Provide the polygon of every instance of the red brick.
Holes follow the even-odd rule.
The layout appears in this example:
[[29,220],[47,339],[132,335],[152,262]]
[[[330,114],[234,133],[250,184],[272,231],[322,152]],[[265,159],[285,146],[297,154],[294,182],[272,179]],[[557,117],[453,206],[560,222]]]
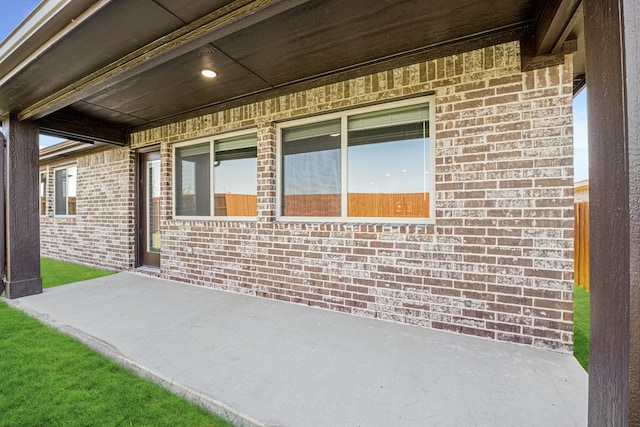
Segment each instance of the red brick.
[[[160,143],[162,152],[161,225],[163,234],[162,277],[190,283],[340,311],[447,330],[564,351],[570,350],[573,216],[572,203],[571,98],[561,94],[571,89],[571,80],[562,81],[560,67],[520,74],[516,42],[468,53],[420,63],[412,70],[402,67],[354,79],[225,110],[131,135],[135,149]],[[431,196],[436,208],[437,224],[387,224],[378,219],[355,224],[337,221],[298,223],[276,222],[276,198],[277,122],[363,105],[428,90],[436,90],[436,193]],[[52,218],[52,205],[42,221],[42,254],[93,265],[127,270],[134,268],[135,238],[135,152],[120,148],[79,155],[79,215],[73,219]],[[258,129],[258,217],[256,221],[210,220],[176,220],[172,218],[172,143],[252,127]],[[417,69],[420,87],[412,87],[411,76]],[[193,254],[184,253],[186,246],[193,248]],[[53,198],[52,184],[46,193]]]

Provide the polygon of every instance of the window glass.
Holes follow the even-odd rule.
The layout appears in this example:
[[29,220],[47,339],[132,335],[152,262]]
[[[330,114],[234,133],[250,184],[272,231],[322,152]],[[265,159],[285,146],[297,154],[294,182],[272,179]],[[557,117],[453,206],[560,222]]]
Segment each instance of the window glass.
[[210,187],[210,144],[208,143],[179,148],[175,150],[176,180],[175,191],[176,215],[181,216],[210,216],[211,212]]
[[77,166],[72,166],[67,169],[67,194],[68,192],[67,201],[67,215],[76,215],[77,186]]
[[71,167],[56,170],[54,174],[54,183],[55,191],[54,200],[55,208],[54,213],[57,215],[76,215],[76,197],[77,175],[77,166],[71,166]]
[[283,199],[282,214],[289,216],[310,216],[314,217],[333,216],[340,216],[341,190],[341,158],[340,119],[285,129],[282,136],[283,170]]
[[147,217],[146,219],[147,223],[146,229],[147,235],[147,246],[148,252],[160,253],[161,249],[161,237],[160,220],[161,214],[160,210],[161,196],[161,190],[160,173],[161,165],[160,160],[146,160],[146,180],[148,187],[146,191]]
[[297,217],[384,218],[406,218],[425,219],[431,217],[430,199],[433,185],[431,146],[429,131],[429,102],[392,108],[383,108],[373,112],[371,108],[341,113],[337,119],[302,125],[282,128],[281,139],[280,187],[281,195],[281,215]]
[[47,173],[45,172],[41,172],[40,175],[39,191],[40,199],[40,215],[46,215],[46,193]]
[[389,218],[402,217],[425,218],[429,217],[429,190],[430,184],[428,122],[428,109],[426,105],[422,105],[354,116],[349,119],[349,125],[347,157],[348,217],[385,217]]
[[67,177],[66,169],[55,170],[55,215],[66,215],[67,211],[66,202],[67,191],[66,187]]
[[257,216],[257,134],[249,134],[215,141],[214,168],[214,216]]

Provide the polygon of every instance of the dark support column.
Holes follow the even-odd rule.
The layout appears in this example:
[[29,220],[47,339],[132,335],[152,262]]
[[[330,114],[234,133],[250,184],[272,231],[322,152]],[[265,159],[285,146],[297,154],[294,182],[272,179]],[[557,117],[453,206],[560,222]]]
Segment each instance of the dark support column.
[[5,211],[6,232],[5,236],[6,254],[6,296],[11,299],[43,292],[40,271],[40,248],[38,186],[39,154],[39,141],[38,126],[31,123],[20,122],[13,113],[3,118],[3,132],[6,138]]
[[6,272],[5,267],[6,254],[5,222],[5,211],[3,208],[5,205],[5,194],[4,190],[6,187],[6,174],[5,176],[6,154],[6,140],[4,134],[0,131],[0,294],[4,293],[5,287],[4,279]]
[[640,185],[640,2],[636,0],[585,0],[585,11],[590,159],[590,237],[591,277],[591,341],[589,379],[589,426],[617,426],[640,425]]

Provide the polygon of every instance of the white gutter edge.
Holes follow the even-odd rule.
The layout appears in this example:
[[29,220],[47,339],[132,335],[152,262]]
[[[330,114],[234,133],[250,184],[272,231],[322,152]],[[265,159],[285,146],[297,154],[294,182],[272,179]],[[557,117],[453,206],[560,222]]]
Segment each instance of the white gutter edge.
[[0,43],[0,62],[3,62],[6,58],[12,54],[27,40],[57,13],[74,0],[45,0],[37,6],[25,20],[20,23],[9,35],[5,40]]
[[[36,33],[48,22],[65,8],[76,0],[44,0],[4,41],[0,43],[0,63],[1,63],[19,50]],[[38,47],[0,80],[0,85],[4,84],[44,52],[73,30],[95,14],[113,0],[101,0],[96,2],[84,12],[76,18],[71,20],[70,23],[43,44]]]
[[99,145],[69,140],[47,147],[40,149],[39,156],[39,160],[43,161],[73,153],[78,152],[97,147]]

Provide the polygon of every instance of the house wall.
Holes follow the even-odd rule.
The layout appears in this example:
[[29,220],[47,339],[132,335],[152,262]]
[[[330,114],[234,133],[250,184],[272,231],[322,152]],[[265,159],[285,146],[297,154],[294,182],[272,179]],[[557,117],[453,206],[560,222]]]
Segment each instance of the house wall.
[[[135,153],[127,148],[115,148],[40,164],[40,171],[47,171],[47,216],[40,216],[41,242],[41,256],[106,268],[124,270],[133,268],[135,260],[134,232],[135,208]],[[57,167],[76,164],[78,169],[77,178],[76,215],[67,217],[54,216],[54,171]]]
[[[131,134],[132,150],[159,144],[162,156],[162,278],[377,318],[564,351],[572,349],[573,249],[572,74],[570,57],[563,65],[521,73],[519,43],[513,42],[352,79],[226,110]],[[435,204],[436,224],[407,224],[276,221],[276,122],[430,92],[435,94],[436,122],[436,191],[429,202]],[[251,127],[258,128],[258,217],[254,221],[182,220],[172,218],[172,144],[181,141]],[[114,255],[120,265],[131,265],[130,233],[122,229],[123,238]],[[123,191],[130,190],[132,157],[123,155],[122,163]],[[133,214],[120,211],[117,216],[129,225]],[[133,203],[130,196],[123,196],[126,207]],[[92,173],[111,169],[106,163]],[[43,252],[53,252],[45,242]]]
[[589,185],[588,181],[582,181],[575,184],[574,189],[575,202],[589,202]]

